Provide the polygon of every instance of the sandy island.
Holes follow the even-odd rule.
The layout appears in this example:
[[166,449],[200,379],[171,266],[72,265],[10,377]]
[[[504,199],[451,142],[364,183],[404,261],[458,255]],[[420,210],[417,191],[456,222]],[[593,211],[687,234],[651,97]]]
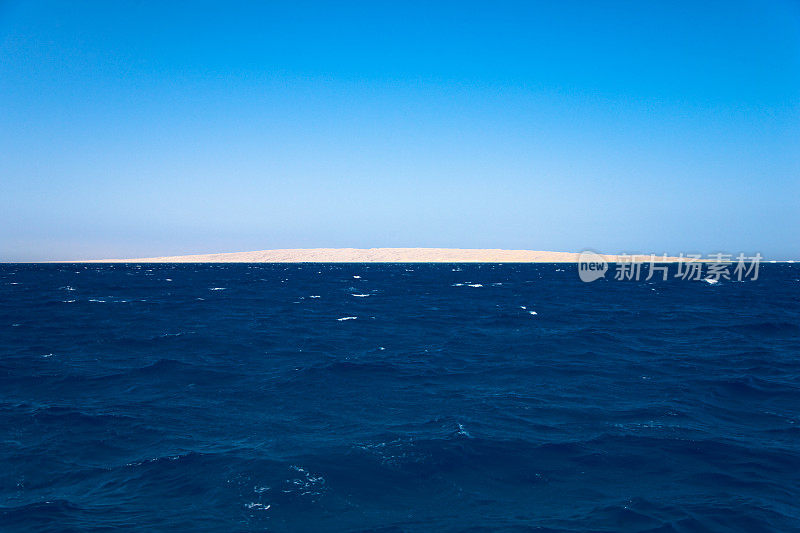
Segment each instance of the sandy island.
[[[385,263],[459,263],[465,262],[486,263],[569,263],[578,262],[581,253],[523,250],[434,248],[371,248],[367,249],[345,248],[314,248],[310,249],[280,249],[256,251],[143,258],[70,261],[84,263],[301,263],[305,262],[334,263],[344,262]],[[601,255],[608,262],[618,262],[622,260],[647,262],[651,259],[650,255]],[[670,262],[679,261],[677,257],[665,257],[656,255],[656,262]]]

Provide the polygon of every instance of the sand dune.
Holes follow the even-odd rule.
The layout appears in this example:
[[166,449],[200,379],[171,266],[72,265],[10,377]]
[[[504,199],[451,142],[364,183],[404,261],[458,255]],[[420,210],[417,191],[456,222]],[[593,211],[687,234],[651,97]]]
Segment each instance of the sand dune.
[[[311,249],[282,249],[242,252],[125,259],[109,259],[78,262],[89,262],[116,263],[120,262],[209,263],[245,263],[254,262],[277,263],[310,262],[368,262],[397,263],[442,262],[532,263],[547,262],[563,263],[578,262],[580,253],[524,250],[483,249],[427,248],[371,248],[367,249],[345,248],[313,248]],[[624,257],[616,255],[603,255],[606,261],[613,262],[620,261]],[[650,255],[638,255],[632,257],[637,261],[650,262]],[[668,257],[666,261],[678,261],[677,257]],[[631,256],[627,256],[627,260],[631,260]]]

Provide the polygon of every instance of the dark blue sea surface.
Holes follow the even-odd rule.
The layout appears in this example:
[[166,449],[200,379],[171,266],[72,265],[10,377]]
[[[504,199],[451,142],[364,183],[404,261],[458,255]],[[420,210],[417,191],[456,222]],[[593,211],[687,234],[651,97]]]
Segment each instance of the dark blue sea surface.
[[0,531],[86,531],[125,528],[147,531],[800,531],[800,265],[766,264],[757,281],[579,281],[576,265],[292,264],[11,265],[0,265]]

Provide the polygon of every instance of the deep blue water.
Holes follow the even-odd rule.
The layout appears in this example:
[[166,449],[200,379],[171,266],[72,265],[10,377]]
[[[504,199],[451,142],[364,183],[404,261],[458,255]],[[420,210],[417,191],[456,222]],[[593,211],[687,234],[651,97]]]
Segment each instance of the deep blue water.
[[800,265],[763,264],[758,281],[707,283],[676,280],[580,283],[575,265],[183,265],[0,265],[0,531],[79,531],[122,527],[155,531],[800,531]]

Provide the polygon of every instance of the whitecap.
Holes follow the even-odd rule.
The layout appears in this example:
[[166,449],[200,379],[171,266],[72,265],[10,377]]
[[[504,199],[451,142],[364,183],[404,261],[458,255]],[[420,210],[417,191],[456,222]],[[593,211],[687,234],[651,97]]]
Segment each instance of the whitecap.
[[318,295],[310,295],[309,298],[314,298],[312,299],[320,298],[320,296]]
[[710,278],[706,278],[702,281],[704,281],[707,283],[712,285],[717,283],[720,281],[717,279]]
[[226,288],[224,287],[212,287],[214,288],[209,288],[209,290],[213,291],[226,290]]
[[474,287],[478,288],[479,287],[483,287],[483,285],[479,283],[474,283],[476,284],[469,284],[470,287]]
[[353,278],[355,279],[359,279],[362,277],[358,275],[354,275]]
[[370,296],[370,294],[353,294],[351,295],[355,297],[359,297],[361,298]]
[[303,476],[300,478],[295,478],[287,480],[288,487],[282,491],[286,493],[296,492],[303,496],[319,496],[325,489],[326,481],[322,475],[316,475],[301,467],[293,465],[290,468]]
[[529,311],[529,314],[533,315],[537,315],[538,313],[535,311]]
[[337,321],[341,321],[354,320],[358,318],[354,316],[353,316],[350,316],[346,317],[338,318]]
[[245,505],[248,509],[263,510],[268,510],[271,508],[271,504],[264,504],[255,502],[252,502]]

